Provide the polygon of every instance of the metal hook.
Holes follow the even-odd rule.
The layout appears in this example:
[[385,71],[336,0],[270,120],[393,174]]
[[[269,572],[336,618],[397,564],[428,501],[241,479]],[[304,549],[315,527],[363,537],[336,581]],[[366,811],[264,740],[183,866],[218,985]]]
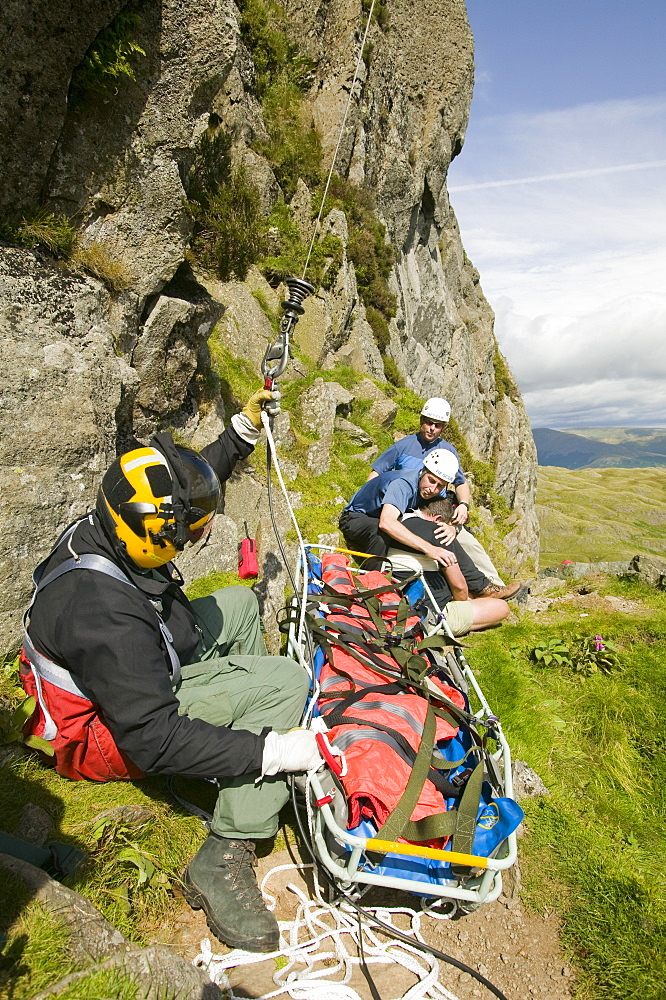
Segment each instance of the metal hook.
[[261,369],[264,380],[264,388],[272,389],[276,380],[283,374],[289,359],[289,338],[293,328],[305,311],[301,304],[306,297],[315,291],[314,285],[302,278],[291,277],[286,279],[289,296],[281,305],[284,313],[280,325],[280,333],[276,341],[267,348],[261,364]]

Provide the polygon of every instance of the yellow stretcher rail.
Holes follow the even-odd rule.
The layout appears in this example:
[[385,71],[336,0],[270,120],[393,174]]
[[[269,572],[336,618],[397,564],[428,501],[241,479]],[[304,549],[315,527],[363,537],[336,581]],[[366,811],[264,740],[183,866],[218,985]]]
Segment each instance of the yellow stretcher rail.
[[488,858],[449,851],[445,851],[413,844],[387,841],[371,838],[366,840],[366,849],[376,851],[380,853],[394,853],[435,859],[454,864],[460,864],[480,869],[488,868]]
[[358,552],[353,550],[349,550],[345,548],[335,547],[331,550],[338,552],[364,558],[372,558],[374,559],[379,558],[375,555],[369,554],[370,553]]

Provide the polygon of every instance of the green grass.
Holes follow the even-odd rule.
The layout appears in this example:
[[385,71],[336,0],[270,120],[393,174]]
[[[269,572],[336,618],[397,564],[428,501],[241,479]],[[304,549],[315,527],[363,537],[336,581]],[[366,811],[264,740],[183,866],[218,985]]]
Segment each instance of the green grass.
[[136,42],[136,36],[143,21],[139,15],[123,10],[114,19],[109,25],[101,30],[88,49],[82,61],[73,74],[71,89],[71,94],[80,100],[88,98],[92,94],[97,94],[103,97],[112,98],[118,96],[118,88],[122,81],[136,81],[135,65],[138,56],[146,56],[146,51]]
[[637,554],[650,554],[666,558],[666,469],[596,469],[570,470],[553,467],[540,467],[538,471],[537,509],[541,531],[541,566],[556,565],[565,559],[583,562],[628,560]]
[[583,626],[590,635],[600,634],[618,643],[622,670],[610,677],[598,674],[585,678],[558,667],[543,668],[530,661],[529,650],[549,638],[564,638],[582,629],[578,609],[561,612],[558,623],[545,627],[526,614],[518,624],[476,637],[470,656],[491,705],[500,716],[514,756],[534,768],[550,789],[550,797],[526,804],[528,834],[520,845],[525,901],[540,910],[553,909],[562,917],[562,942],[580,971],[574,996],[586,1000],[657,1000],[666,970],[666,903],[662,875],[666,859],[666,839],[663,821],[666,798],[666,596],[631,583],[612,582],[605,590],[650,605],[650,616],[636,620],[613,611],[590,613]]

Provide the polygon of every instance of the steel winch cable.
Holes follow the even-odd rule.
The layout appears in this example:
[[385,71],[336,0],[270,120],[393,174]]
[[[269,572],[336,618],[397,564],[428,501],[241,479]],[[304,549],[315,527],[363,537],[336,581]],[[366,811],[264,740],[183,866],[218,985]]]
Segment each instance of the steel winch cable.
[[354,74],[344,114],[338,133],[338,137],[327,179],[319,211],[310,243],[302,275],[304,280],[319,229],[329,188],[342,139],[345,131],[347,119],[353,98],[355,88],[362,62],[375,4],[375,0],[372,0],[369,11],[364,34],[359,51]]
[[[316,239],[318,234],[331,181],[343,137],[361,66],[374,11],[375,0],[371,0],[364,31],[347,100],[318,213],[301,277],[287,279],[288,297],[282,304],[284,315],[281,322],[279,339],[267,348],[262,363],[265,389],[277,389],[277,380],[285,370],[289,355],[289,336],[304,311],[302,305],[303,299],[314,292],[314,287],[305,278]],[[271,465],[274,464],[280,481],[279,465],[271,433],[272,421],[266,416],[263,420],[269,442],[267,454],[267,490],[270,516],[277,543],[290,579],[301,618],[296,636],[297,646],[301,641],[304,629],[305,594],[299,600],[296,583],[290,569],[274,513],[271,484]],[[281,482],[286,501],[298,536],[305,578],[307,568],[307,557],[296,519],[293,514],[286,490]],[[311,651],[311,638],[306,632]]]

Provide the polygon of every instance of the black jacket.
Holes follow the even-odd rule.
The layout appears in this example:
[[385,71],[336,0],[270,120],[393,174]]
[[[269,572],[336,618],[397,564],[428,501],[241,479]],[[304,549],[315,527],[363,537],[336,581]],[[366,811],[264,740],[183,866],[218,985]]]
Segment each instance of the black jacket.
[[[139,591],[95,570],[70,571],[47,586],[37,597],[31,613],[30,636],[38,651],[69,670],[94,697],[119,748],[144,772],[211,777],[232,777],[260,769],[265,738],[242,730],[233,730],[178,715],[178,703],[172,689],[168,655],[149,596],[162,599],[162,616],[173,637],[174,645],[182,664],[189,663],[199,640],[193,611],[177,580],[171,578],[165,566],[161,572],[164,581],[148,578],[122,560],[105,533],[95,512],[77,525],[70,544],[78,554],[97,553],[120,565]],[[230,427],[201,452],[223,482],[229,478],[238,460],[247,456],[253,449]],[[59,546],[44,570],[46,574],[71,556],[66,544]]]

